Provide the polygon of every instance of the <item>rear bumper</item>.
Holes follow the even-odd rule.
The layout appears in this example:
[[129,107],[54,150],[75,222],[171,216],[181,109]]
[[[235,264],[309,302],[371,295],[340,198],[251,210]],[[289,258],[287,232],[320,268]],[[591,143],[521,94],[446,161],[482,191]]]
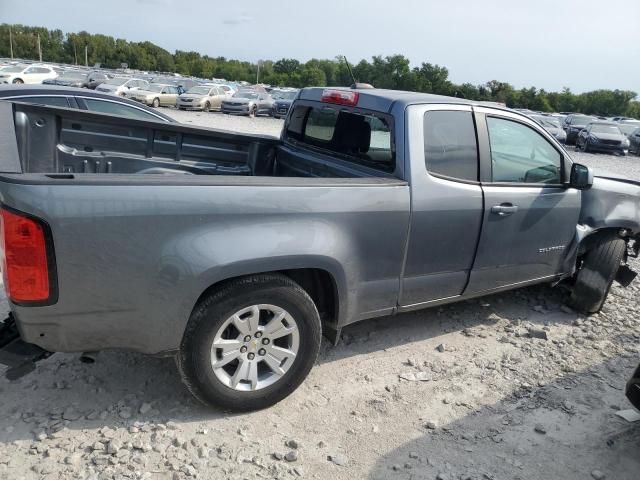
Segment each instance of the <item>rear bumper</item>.
[[633,375],[631,379],[627,384],[626,389],[626,395],[629,400],[636,408],[640,410],[640,365]]

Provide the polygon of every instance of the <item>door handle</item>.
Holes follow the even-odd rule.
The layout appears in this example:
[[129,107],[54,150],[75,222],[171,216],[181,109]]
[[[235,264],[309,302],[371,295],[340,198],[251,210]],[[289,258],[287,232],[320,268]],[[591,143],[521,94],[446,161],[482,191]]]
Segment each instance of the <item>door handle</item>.
[[497,214],[501,216],[505,216],[510,215],[518,211],[518,206],[514,205],[510,203],[502,203],[504,204],[496,205],[491,207],[491,213]]

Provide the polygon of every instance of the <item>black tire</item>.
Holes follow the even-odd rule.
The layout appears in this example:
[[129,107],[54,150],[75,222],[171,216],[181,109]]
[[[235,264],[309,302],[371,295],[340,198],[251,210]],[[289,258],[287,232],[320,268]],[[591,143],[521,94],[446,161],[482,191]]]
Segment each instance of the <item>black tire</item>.
[[211,106],[209,101],[206,101],[203,107],[203,111],[205,112],[209,112],[211,107]]
[[586,253],[583,259],[581,267],[576,277],[576,281],[571,294],[570,302],[572,307],[581,312],[589,314],[599,312],[604,304],[614,279],[623,259],[626,249],[626,242],[614,234],[601,238],[599,243]]
[[[187,389],[200,401],[209,406],[215,406],[234,411],[248,411],[266,408],[282,400],[294,391],[304,380],[313,366],[318,354],[321,340],[321,324],[319,314],[313,301],[302,287],[285,276],[276,274],[260,274],[230,281],[204,298],[195,308],[188,322],[177,358],[177,365]],[[215,374],[211,362],[211,346],[216,333],[227,319],[242,308],[262,303],[269,304],[283,308],[290,313],[295,320],[299,331],[299,349],[294,361],[288,371],[272,385],[253,391],[237,391],[222,383]]]
[[257,106],[253,106],[250,110],[249,113],[249,117],[251,118],[255,118],[257,115]]
[[12,81],[13,84],[22,84],[24,83],[22,79],[18,78],[17,78]]
[[158,98],[154,98],[153,102],[152,103],[152,107],[157,108],[160,106],[160,100]]

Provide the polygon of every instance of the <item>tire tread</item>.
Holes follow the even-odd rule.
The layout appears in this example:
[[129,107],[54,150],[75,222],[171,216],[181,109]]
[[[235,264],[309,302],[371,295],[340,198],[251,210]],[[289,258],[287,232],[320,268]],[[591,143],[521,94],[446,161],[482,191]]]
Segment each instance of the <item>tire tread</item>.
[[609,235],[601,240],[599,244],[587,253],[581,269],[578,273],[576,282],[571,295],[570,303],[575,309],[588,314],[599,312],[603,306],[626,250],[626,242],[616,235]]

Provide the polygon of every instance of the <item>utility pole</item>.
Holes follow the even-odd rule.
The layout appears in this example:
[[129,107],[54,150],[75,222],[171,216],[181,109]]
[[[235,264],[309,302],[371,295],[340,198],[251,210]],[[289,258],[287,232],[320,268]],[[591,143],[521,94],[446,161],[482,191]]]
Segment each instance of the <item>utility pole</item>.
[[256,86],[259,82],[260,66],[260,60],[258,60],[257,65],[257,69]]
[[39,61],[42,62],[42,51],[41,46],[40,35],[38,32],[37,39],[37,43],[39,55]]
[[88,47],[89,46],[85,45],[85,66],[89,67],[88,66]]
[[78,65],[77,55],[77,51],[75,42],[73,43],[74,55],[75,65]]
[[10,51],[11,59],[15,58],[14,57],[13,50],[12,33],[12,30],[10,25],[9,30],[10,47]]

